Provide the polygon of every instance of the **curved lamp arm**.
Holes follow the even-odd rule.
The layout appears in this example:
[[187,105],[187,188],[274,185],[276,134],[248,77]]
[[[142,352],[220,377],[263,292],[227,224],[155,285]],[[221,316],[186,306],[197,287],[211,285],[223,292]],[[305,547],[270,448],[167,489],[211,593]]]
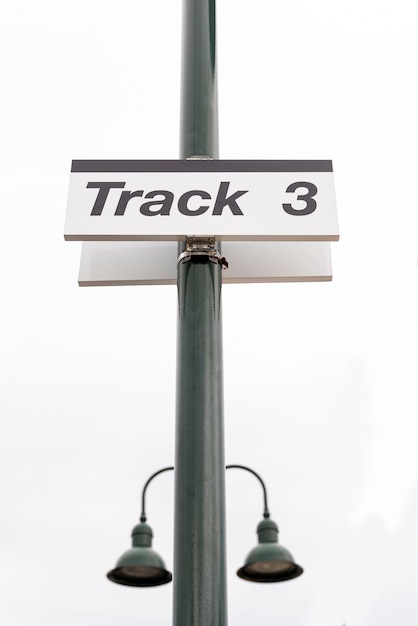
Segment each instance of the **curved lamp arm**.
[[146,522],[147,520],[145,510],[145,496],[146,490],[150,482],[158,475],[162,473],[167,471],[174,470],[174,466],[170,466],[161,469],[156,472],[152,475],[149,478],[146,482],[143,488],[142,495],[142,508],[140,520],[142,522]]
[[267,502],[267,491],[264,482],[259,475],[255,471],[250,468],[246,466],[241,465],[237,465],[227,465],[225,469],[235,468],[239,469],[243,469],[253,474],[260,482],[263,490],[264,502],[264,510],[263,515],[265,519],[269,519],[270,515]]
[[[270,517],[267,500],[267,492],[265,484],[257,472],[246,466],[235,464],[230,465],[226,465],[226,469],[242,469],[247,471],[253,474],[260,482],[263,490],[264,506],[264,510],[263,515],[266,520]],[[169,466],[159,470],[150,476],[146,482],[143,488],[142,495],[142,509],[140,518],[141,522],[146,522],[147,520],[145,509],[145,498],[146,490],[151,481],[157,476],[162,473],[168,471],[174,470],[174,466]]]

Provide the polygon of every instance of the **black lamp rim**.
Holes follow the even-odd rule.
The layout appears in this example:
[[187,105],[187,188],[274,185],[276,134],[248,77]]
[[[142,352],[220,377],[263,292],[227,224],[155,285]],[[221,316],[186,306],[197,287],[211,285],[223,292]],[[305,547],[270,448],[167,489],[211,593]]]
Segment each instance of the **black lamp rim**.
[[123,585],[127,586],[140,587],[149,587],[162,585],[168,583],[172,581],[172,575],[168,570],[161,569],[161,576],[157,578],[149,579],[144,578],[144,579],[139,578],[135,579],[131,577],[128,577],[121,572],[122,568],[116,568],[107,573],[107,578],[113,582]]
[[279,582],[283,582],[297,577],[301,575],[304,571],[302,567],[294,563],[289,563],[289,565],[292,565],[292,569],[286,573],[282,573],[281,575],[275,574],[268,575],[268,574],[253,575],[248,575],[246,572],[248,564],[240,568],[237,572],[238,577],[245,580],[252,582],[268,583]]

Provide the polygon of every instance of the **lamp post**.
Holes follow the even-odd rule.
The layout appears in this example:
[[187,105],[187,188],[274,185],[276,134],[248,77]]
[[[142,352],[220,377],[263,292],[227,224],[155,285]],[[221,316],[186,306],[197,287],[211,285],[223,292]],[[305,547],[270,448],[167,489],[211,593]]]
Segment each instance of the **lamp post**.
[[[317,240],[338,238],[338,227],[333,211],[332,163],[327,161],[269,161],[255,168],[230,162],[226,170],[231,174],[251,174],[254,195],[259,201],[250,203],[247,224],[240,234],[225,225],[218,230],[223,209],[228,206],[233,216],[245,216],[235,200],[251,190],[228,191],[230,183],[223,180],[225,163],[184,163],[189,160],[213,161],[218,158],[218,122],[216,54],[215,0],[183,0],[183,32],[180,163],[127,161],[73,161],[65,235],[68,240],[94,241],[145,240],[179,240],[177,266],[178,312],[175,456],[173,626],[227,626],[225,519],[225,480],[221,292],[223,267],[228,267],[213,233],[225,238],[300,239]],[[156,216],[169,216],[175,194],[170,190],[149,191],[144,198],[163,195],[164,201],[141,202],[133,231],[119,220],[131,200],[141,198],[144,190],[122,191],[113,210],[103,211],[110,191],[125,188],[126,182],[112,179],[114,174],[142,186],[142,174],[199,172],[205,175],[203,180],[213,180],[212,173],[220,174],[217,196],[201,189],[182,190],[177,202],[181,221],[154,232],[152,224],[162,223]],[[287,550],[278,546],[278,527],[269,517],[264,484],[256,473],[245,466],[228,466],[246,468],[261,480],[265,495],[264,518],[258,527],[259,545],[251,551],[237,575],[258,582],[275,582],[299,576],[302,572]],[[108,576],[113,582],[133,586],[163,585],[172,579],[162,560],[152,548],[152,533],[143,511],[140,522],[132,532],[132,548],[125,553]],[[265,204],[273,216],[285,214],[286,229],[282,219],[273,219],[274,233],[268,227],[254,233],[254,211]],[[272,274],[260,267],[254,274],[249,271],[248,280],[305,276],[301,271],[277,269]],[[318,207],[316,194],[326,199],[320,219],[311,224],[312,232],[295,226],[303,216],[311,217]],[[281,184],[283,194],[297,194],[294,201],[306,204],[302,209],[284,201],[271,208],[269,194],[276,197]],[[274,183],[269,193],[260,190],[260,180],[267,180],[258,174],[273,174],[279,178],[279,187]],[[81,284],[104,284],[101,269],[95,277],[94,263],[87,262],[89,279]],[[124,263],[106,283],[128,282]],[[212,220],[198,223],[196,216],[204,214],[211,207],[204,202],[214,199]],[[204,203],[197,208],[190,208],[197,195]],[[95,200],[84,191],[98,189]],[[86,249],[85,261],[96,249]],[[297,218],[289,225],[286,219],[289,215]],[[327,191],[322,195],[314,180]],[[282,265],[281,256],[276,254],[273,259]],[[95,220],[106,213],[99,226]],[[201,229],[205,236],[190,233]],[[94,172],[100,180],[90,180]],[[318,276],[329,275],[326,268]],[[166,281],[155,277],[149,282]],[[149,209],[156,204],[163,205],[158,209]],[[125,249],[118,262],[124,259]]]
[[[263,491],[264,502],[263,519],[259,524],[257,530],[259,538],[259,543],[248,555],[243,566],[236,572],[240,578],[253,582],[280,582],[294,578],[302,574],[303,570],[294,560],[289,551],[278,543],[278,528],[275,522],[271,520],[267,500],[267,492],[264,481],[255,471],[245,465],[227,465],[225,469],[241,469],[250,472],[260,481]],[[108,573],[108,578],[112,581],[124,585],[140,587],[156,586],[170,582],[172,578],[171,573],[166,570],[163,560],[151,547],[152,530],[147,524],[145,497],[147,487],[155,477],[164,472],[174,470],[174,467],[170,466],[161,469],[151,475],[144,485],[142,495],[142,507],[140,523],[135,526],[132,532],[133,546],[120,557],[115,568]]]

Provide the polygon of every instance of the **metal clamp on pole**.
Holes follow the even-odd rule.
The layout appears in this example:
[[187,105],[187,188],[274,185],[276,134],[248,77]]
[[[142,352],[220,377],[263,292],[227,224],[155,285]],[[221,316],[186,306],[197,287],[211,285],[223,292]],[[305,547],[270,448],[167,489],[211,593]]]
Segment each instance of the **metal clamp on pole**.
[[186,237],[186,249],[179,255],[177,263],[185,263],[191,260],[192,256],[206,256],[214,263],[219,263],[224,270],[229,267],[228,263],[226,260],[215,247],[215,237]]

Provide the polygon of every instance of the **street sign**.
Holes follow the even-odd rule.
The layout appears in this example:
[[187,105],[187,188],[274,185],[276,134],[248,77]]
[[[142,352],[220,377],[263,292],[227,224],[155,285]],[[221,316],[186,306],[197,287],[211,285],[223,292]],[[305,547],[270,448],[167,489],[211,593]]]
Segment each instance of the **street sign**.
[[70,182],[65,232],[65,240],[98,241],[124,240],[129,241],[173,241],[184,240],[186,236],[215,236],[217,240],[230,241],[330,241],[339,239],[335,194],[331,161],[234,161],[199,159],[164,161],[73,161]]
[[[230,266],[222,271],[222,283],[289,282],[316,281],[328,281],[332,279],[330,242],[222,242],[222,254]],[[178,251],[176,242],[108,242],[83,242],[80,265],[79,286],[149,285],[154,284],[165,285],[176,284]]]

